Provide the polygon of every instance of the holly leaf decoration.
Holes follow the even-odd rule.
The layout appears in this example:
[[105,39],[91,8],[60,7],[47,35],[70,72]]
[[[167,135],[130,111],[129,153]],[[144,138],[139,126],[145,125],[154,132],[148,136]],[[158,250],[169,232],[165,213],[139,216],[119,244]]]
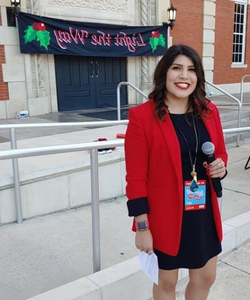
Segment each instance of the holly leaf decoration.
[[159,45],[165,48],[166,48],[166,42],[165,37],[161,34],[160,33],[159,37],[152,37],[149,39],[149,43],[151,46],[152,52],[153,52],[157,49]]
[[165,38],[162,34],[160,34],[159,39],[159,45],[165,48],[166,47],[166,43]]
[[159,38],[153,37],[152,36],[149,40],[149,44],[151,45],[152,52],[154,52],[157,48],[159,44]]
[[25,42],[25,44],[29,42],[31,42],[35,40],[36,38],[37,33],[34,29],[32,25],[29,25],[25,31],[24,30],[25,34],[24,36]]
[[44,24],[45,23],[33,23],[32,25],[28,25],[26,30],[24,31],[25,33],[24,37],[25,41],[25,44],[29,42],[35,41],[40,42],[40,46],[42,46],[47,50],[48,50],[48,46],[50,43],[51,38],[50,36],[50,32],[44,29],[46,28]]
[[37,37],[37,41],[41,42],[40,43],[40,47],[41,46],[45,47],[46,50],[48,50],[48,46],[50,43],[50,38],[51,40],[50,33],[50,32],[46,30],[45,31],[41,31],[41,30],[36,32]]

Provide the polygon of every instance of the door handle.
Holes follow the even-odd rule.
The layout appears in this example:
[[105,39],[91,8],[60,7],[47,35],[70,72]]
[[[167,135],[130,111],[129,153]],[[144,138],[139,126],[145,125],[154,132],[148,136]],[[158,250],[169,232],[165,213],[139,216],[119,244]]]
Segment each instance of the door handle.
[[90,61],[90,75],[92,79],[94,76],[94,65],[93,61]]
[[99,65],[97,61],[95,63],[96,70],[96,74],[95,74],[98,79],[99,73]]

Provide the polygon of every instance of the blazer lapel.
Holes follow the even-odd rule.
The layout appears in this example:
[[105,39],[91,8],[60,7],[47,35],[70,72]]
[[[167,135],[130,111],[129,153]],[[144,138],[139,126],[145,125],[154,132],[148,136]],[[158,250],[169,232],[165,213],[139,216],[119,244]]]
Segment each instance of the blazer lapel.
[[[173,163],[175,172],[179,187],[184,187],[183,186],[182,172],[181,155],[179,141],[169,115],[167,112],[164,122],[163,122],[158,119],[158,123],[165,141],[166,143],[167,148],[168,148],[172,163]],[[181,193],[180,197],[184,196]],[[182,188],[181,189],[182,192]]]
[[202,120],[209,134],[211,141],[215,146],[216,144],[216,131],[213,126],[213,123],[211,119],[213,117],[208,117],[201,115]]

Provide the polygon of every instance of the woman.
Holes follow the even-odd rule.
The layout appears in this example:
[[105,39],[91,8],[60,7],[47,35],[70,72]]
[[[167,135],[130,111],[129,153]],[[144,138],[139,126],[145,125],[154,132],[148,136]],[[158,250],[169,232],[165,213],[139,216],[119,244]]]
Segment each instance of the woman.
[[[217,198],[210,178],[225,178],[227,157],[219,114],[217,107],[205,98],[205,83],[204,72],[201,60],[196,51],[190,47],[183,45],[177,45],[169,48],[157,65],[154,75],[154,87],[149,96],[149,101],[130,110],[129,115],[129,123],[126,134],[125,143],[127,192],[129,216],[134,216],[133,229],[136,233],[135,243],[137,248],[149,254],[155,253],[158,257],[159,271],[159,284],[153,287],[154,300],[174,300],[179,267],[189,269],[189,282],[186,289],[185,300],[205,300],[215,279],[217,256],[221,251],[222,227]],[[212,163],[208,164],[206,158],[201,149],[202,144],[210,140],[215,146],[214,154],[216,158]]]

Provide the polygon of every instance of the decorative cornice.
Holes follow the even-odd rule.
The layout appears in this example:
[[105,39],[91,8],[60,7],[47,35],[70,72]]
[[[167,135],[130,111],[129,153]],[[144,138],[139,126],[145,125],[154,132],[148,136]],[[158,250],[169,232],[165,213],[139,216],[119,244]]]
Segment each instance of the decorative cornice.
[[[145,0],[140,0],[140,7],[141,17],[140,22],[142,26],[156,25],[156,1],[154,0],[149,0],[151,1]],[[149,58],[145,56],[141,58],[141,82],[144,83],[149,83],[150,73],[149,75],[150,71],[149,65],[151,61],[151,64],[156,65],[156,59],[154,58]]]
[[32,13],[32,2],[31,4],[32,0],[26,0],[26,8],[28,13]]
[[35,98],[38,96],[37,92],[38,86],[36,63],[36,56],[37,55],[33,54],[31,56],[30,54],[31,66],[31,72],[32,88],[32,97]]
[[155,0],[151,0],[150,4],[151,6],[151,12],[150,25],[154,25],[152,26],[156,25],[156,2]]
[[38,14],[38,0],[26,0],[26,6],[27,12],[32,13]]
[[33,0],[33,10],[35,14],[38,14],[38,0]]
[[96,1],[90,0],[84,0],[86,1],[78,0],[48,0],[48,4],[50,5],[64,7],[72,7],[99,10],[127,13],[129,12],[128,1],[130,0],[94,0]]
[[147,26],[148,24],[148,1],[146,0],[142,0],[140,1],[141,15],[141,25],[143,26]]
[[44,87],[44,83],[43,68],[43,64],[42,59],[43,61],[43,56],[41,54],[37,54],[37,72],[38,84],[38,88],[41,89],[45,89]]
[[32,97],[35,98],[40,97],[42,92],[44,93],[42,94],[46,93],[46,91],[44,85],[43,66],[43,56],[40,54],[32,54],[30,55],[31,65],[31,70],[32,90]]

